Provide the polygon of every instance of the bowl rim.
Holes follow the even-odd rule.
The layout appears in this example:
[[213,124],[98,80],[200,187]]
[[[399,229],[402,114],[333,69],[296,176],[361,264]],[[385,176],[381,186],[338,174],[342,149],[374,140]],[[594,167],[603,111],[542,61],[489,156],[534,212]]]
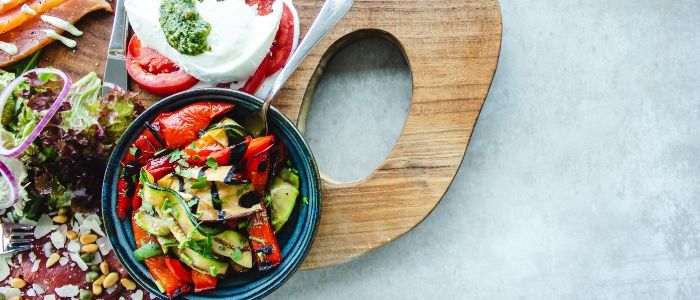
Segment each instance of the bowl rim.
[[[205,101],[209,97],[213,97],[212,101],[241,102],[249,104],[256,108],[262,107],[263,101],[257,97],[238,91],[220,88],[202,88],[182,92],[168,96],[155,103],[138,116],[129,126],[117,143],[111,155],[106,168],[102,184],[101,211],[107,237],[111,244],[114,252],[120,262],[134,280],[139,283],[141,287],[156,296],[167,299],[168,298],[155,287],[150,273],[145,274],[126,257],[128,254],[118,250],[113,246],[120,244],[120,238],[116,236],[118,224],[114,222],[116,217],[113,206],[114,184],[121,158],[132,140],[139,134],[145,122],[151,120],[161,112],[168,109],[201,101]],[[286,282],[298,269],[308,254],[315,238],[320,223],[322,196],[322,184],[319,171],[313,154],[308,144],[301,133],[291,120],[274,107],[270,107],[268,120],[279,124],[279,128],[288,130],[295,139],[302,158],[301,165],[307,168],[308,175],[306,179],[310,188],[308,192],[308,204],[297,204],[305,205],[308,211],[304,220],[300,214],[298,222],[304,223],[301,231],[297,227],[291,235],[300,235],[294,240],[297,244],[287,255],[289,260],[271,271],[237,289],[248,288],[231,295],[216,295],[212,296],[188,294],[176,297],[191,299],[212,299],[222,297],[235,297],[245,299],[257,299],[267,296]],[[141,277],[134,274],[142,275],[148,278],[148,283]],[[215,289],[211,291],[226,291],[221,289]],[[279,272],[273,271],[285,267]]]

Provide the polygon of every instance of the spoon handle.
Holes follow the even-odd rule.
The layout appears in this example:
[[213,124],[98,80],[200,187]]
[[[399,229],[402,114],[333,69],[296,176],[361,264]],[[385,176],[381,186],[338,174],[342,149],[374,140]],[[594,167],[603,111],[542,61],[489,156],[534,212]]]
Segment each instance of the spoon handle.
[[272,100],[281,89],[284,84],[316,45],[320,42],[349,10],[352,6],[355,0],[326,0],[317,16],[305,36],[296,49],[291,55],[286,64],[275,81],[263,104],[262,112],[265,117]]

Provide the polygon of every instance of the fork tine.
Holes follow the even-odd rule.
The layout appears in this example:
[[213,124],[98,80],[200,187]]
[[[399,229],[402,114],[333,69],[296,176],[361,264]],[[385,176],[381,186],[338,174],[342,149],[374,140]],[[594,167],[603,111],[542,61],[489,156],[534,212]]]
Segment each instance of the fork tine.
[[25,245],[23,246],[12,246],[7,248],[5,252],[2,253],[4,254],[10,254],[25,251],[31,249],[31,246],[29,245]]
[[33,228],[34,227],[30,225],[18,224],[12,224],[9,228],[10,232],[12,232],[31,231]]
[[10,234],[10,238],[13,239],[13,238],[26,237],[30,237],[34,235],[32,232],[14,232]]
[[11,238],[10,241],[10,245],[13,246],[19,246],[29,244],[32,242],[32,239],[21,239]]

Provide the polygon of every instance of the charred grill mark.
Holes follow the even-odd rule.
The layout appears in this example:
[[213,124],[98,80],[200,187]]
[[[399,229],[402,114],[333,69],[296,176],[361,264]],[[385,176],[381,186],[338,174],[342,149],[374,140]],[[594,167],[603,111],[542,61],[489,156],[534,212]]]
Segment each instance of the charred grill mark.
[[149,122],[145,122],[145,127],[148,129],[158,142],[162,148],[166,148],[166,145],[163,139],[160,134],[160,127]]
[[214,209],[220,211],[221,209],[221,201],[219,197],[219,195],[218,188],[215,182],[212,182],[211,185],[211,194],[212,202]]
[[185,192],[185,182],[183,177],[177,176],[176,175],[178,182],[178,191],[181,192]]
[[240,197],[238,201],[238,205],[247,209],[261,202],[262,198],[261,194],[255,191],[251,191],[244,194]]

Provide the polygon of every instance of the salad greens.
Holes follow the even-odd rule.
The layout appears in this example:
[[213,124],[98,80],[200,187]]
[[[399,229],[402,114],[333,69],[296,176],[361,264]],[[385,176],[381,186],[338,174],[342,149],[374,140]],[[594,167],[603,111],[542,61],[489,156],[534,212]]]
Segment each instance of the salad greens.
[[[21,218],[36,219],[43,208],[47,206],[54,208],[75,205],[83,207],[93,207],[99,203],[101,179],[109,154],[122,133],[142,109],[131,101],[136,94],[113,91],[107,96],[101,97],[102,82],[94,72],[73,83],[66,100],[36,140],[18,158],[26,170],[26,177],[21,179],[22,185],[20,193],[25,201],[18,202],[15,206],[16,217]],[[3,109],[0,121],[0,141],[7,149],[20,144],[29,134],[52,103],[61,89],[62,82],[58,76],[28,73],[28,80],[17,87]],[[3,88],[18,75],[0,69],[0,88]]]

